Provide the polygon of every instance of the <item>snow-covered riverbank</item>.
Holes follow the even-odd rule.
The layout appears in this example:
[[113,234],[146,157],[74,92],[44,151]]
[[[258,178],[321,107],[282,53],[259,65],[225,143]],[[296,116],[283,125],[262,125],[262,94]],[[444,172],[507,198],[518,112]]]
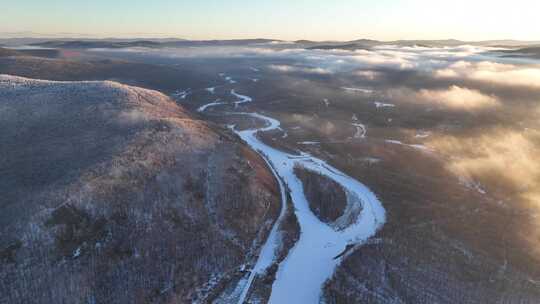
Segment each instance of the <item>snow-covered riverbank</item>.
[[[343,252],[348,245],[362,243],[375,234],[385,221],[385,211],[378,199],[367,187],[323,161],[308,154],[294,155],[280,151],[269,146],[258,139],[257,133],[278,129],[281,123],[275,119],[255,113],[232,113],[238,115],[245,115],[261,120],[266,126],[240,131],[234,130],[243,140],[266,159],[279,178],[282,195],[284,195],[284,184],[288,186],[297,217],[301,228],[301,237],[284,261],[280,264],[272,290],[269,303],[318,303],[322,292],[323,283],[331,277],[337,265],[341,262],[340,258],[334,258]],[[362,212],[356,222],[344,229],[339,231],[319,220],[311,211],[300,181],[294,173],[295,166],[302,166],[307,169],[324,175],[338,183],[347,191],[348,195],[362,203]],[[258,260],[250,275],[239,302],[243,302],[252,282],[255,273],[262,273],[271,265],[275,258],[274,254],[277,247],[277,232],[278,220],[262,250]]]

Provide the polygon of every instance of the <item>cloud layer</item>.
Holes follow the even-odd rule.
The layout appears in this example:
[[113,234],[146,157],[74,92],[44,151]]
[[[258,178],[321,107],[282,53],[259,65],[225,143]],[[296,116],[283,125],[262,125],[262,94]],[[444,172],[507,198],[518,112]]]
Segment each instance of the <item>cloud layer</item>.
[[540,156],[537,143],[540,138],[540,131],[520,132],[507,129],[496,128],[477,135],[465,138],[461,138],[454,136],[444,136],[432,139],[430,145],[452,157],[447,164],[447,168],[456,175],[466,180],[473,180],[492,185],[494,189],[509,190],[513,192],[536,207],[540,208]]
[[481,81],[504,86],[520,86],[536,88],[540,88],[540,66],[519,66],[511,64],[506,64],[488,61],[476,62],[459,61],[446,67],[435,71],[433,75],[437,78],[450,79],[454,78]]
[[430,103],[439,104],[454,109],[473,110],[498,106],[499,103],[496,97],[483,94],[478,91],[453,85],[448,90],[432,90],[422,89],[417,95],[419,99]]

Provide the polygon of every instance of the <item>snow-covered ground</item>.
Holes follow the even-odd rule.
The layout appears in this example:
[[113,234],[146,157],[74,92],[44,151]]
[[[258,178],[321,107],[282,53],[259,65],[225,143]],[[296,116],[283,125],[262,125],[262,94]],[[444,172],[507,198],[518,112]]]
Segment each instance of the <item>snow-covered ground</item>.
[[352,125],[356,128],[356,132],[353,137],[356,138],[365,138],[366,136],[367,131],[365,125],[360,123],[352,123]]
[[378,102],[374,102],[374,103],[376,107],[377,108],[394,107],[395,107],[395,104],[386,103]]
[[238,82],[232,78],[233,77],[226,75],[228,74],[222,73],[217,74],[224,79],[227,83],[231,84],[235,84]]
[[[341,258],[335,258],[342,253],[348,245],[363,243],[375,234],[385,221],[385,210],[375,195],[364,185],[321,160],[306,153],[295,155],[283,152],[267,145],[257,138],[257,133],[280,129],[280,122],[275,119],[255,113],[235,113],[233,114],[250,116],[261,120],[266,126],[240,131],[233,129],[244,141],[265,158],[278,178],[283,196],[286,183],[289,189],[291,197],[300,226],[301,232],[300,238],[284,261],[280,264],[272,290],[269,303],[318,303],[322,292],[323,283],[331,277],[337,265],[341,262]],[[307,169],[324,175],[338,183],[347,191],[348,196],[362,203],[362,211],[356,222],[339,231],[327,224],[320,221],[311,211],[303,189],[303,185],[294,173],[295,166],[301,166]],[[255,273],[263,273],[272,263],[275,259],[275,251],[278,245],[276,235],[279,220],[274,227],[245,286],[239,304],[243,301],[251,285],[252,280]]]
[[373,90],[364,88],[346,87],[342,87],[343,90],[351,92],[363,93],[368,94],[372,94],[373,92]]
[[180,99],[184,99],[191,94],[191,89],[189,88],[185,90],[178,90],[173,93],[172,96],[177,98]]
[[426,138],[430,136],[430,133],[422,131],[418,133],[415,136],[415,138]]
[[358,122],[359,120],[356,114],[353,114],[351,120],[352,118],[353,123],[350,124],[356,128],[356,132],[353,136],[353,138],[365,138],[367,133],[367,130],[365,125],[361,123]]
[[203,112],[207,110],[208,108],[220,105],[225,104],[225,102],[221,102],[220,99],[218,99],[213,102],[200,106],[197,110],[197,112]]
[[233,77],[227,76],[226,75],[225,80],[231,84],[235,84],[237,82],[233,79],[231,78]]
[[384,141],[391,144],[393,144],[400,145],[409,147],[422,150],[429,152],[433,152],[432,151],[429,147],[423,145],[417,144],[407,144],[402,142],[398,140],[388,140],[388,139]]
[[328,99],[326,97],[324,100],[323,98],[323,102],[327,108],[328,106],[329,108],[330,103]]
[[253,101],[252,100],[252,98],[248,96],[243,95],[236,93],[234,89],[232,91],[231,89],[231,94],[239,99],[240,100],[238,100],[234,102],[235,106],[236,107],[241,104],[249,102]]

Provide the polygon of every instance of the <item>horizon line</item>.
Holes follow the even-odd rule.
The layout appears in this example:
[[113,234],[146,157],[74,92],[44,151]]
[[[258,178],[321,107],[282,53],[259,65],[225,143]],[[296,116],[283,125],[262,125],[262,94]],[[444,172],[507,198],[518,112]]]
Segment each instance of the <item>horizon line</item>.
[[352,42],[360,40],[368,40],[380,42],[407,41],[446,41],[475,42],[504,41],[533,42],[540,42],[540,38],[537,40],[522,39],[506,38],[493,39],[471,40],[465,40],[454,38],[441,38],[427,39],[405,38],[387,40],[383,40],[371,38],[359,38],[348,40],[333,40],[331,39],[317,40],[301,38],[292,40],[275,38],[257,37],[229,38],[206,38],[202,39],[198,38],[188,38],[170,35],[164,35],[156,33],[142,33],[139,37],[136,33],[132,34],[113,36],[99,36],[88,34],[69,33],[47,34],[41,34],[30,32],[26,35],[10,35],[8,34],[25,33],[23,32],[0,32],[0,39],[4,40],[13,39],[53,39],[57,40],[68,39],[102,40],[113,39],[134,39],[138,40],[149,39],[169,39],[191,41],[224,41],[247,40],[266,40],[286,42],[306,41],[317,42]]

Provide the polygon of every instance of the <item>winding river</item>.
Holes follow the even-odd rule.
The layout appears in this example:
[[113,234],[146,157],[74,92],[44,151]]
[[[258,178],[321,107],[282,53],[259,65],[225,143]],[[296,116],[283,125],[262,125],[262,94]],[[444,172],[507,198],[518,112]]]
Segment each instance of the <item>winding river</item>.
[[[263,247],[256,263],[251,271],[247,280],[240,281],[244,284],[238,303],[244,302],[256,274],[264,272],[275,260],[275,252],[279,245],[279,234],[278,227],[286,211],[286,185],[289,190],[301,231],[299,240],[291,250],[285,260],[280,263],[272,289],[269,303],[319,303],[324,282],[330,278],[341,261],[338,257],[348,246],[361,243],[374,236],[376,232],[385,222],[385,210],[375,195],[364,185],[321,160],[306,153],[295,155],[278,150],[264,143],[257,137],[258,133],[280,129],[280,121],[257,113],[246,113],[236,112],[230,114],[247,116],[260,120],[263,126],[245,130],[237,130],[231,127],[242,139],[265,159],[274,174],[278,179],[283,202],[280,215]],[[301,183],[293,171],[296,166],[300,166],[312,171],[317,172],[333,180],[342,186],[349,198],[361,204],[362,210],[356,221],[343,229],[339,230],[321,221],[311,211]],[[243,102],[252,101],[249,97],[231,92]]]
[[[321,295],[323,283],[331,277],[341,259],[333,259],[344,251],[347,245],[360,243],[373,236],[385,221],[385,211],[378,199],[367,187],[319,159],[304,153],[299,156],[286,153],[268,146],[257,137],[257,133],[278,129],[280,125],[278,120],[255,113],[237,113],[244,115],[248,115],[259,119],[267,125],[263,127],[236,132],[242,139],[269,162],[281,180],[282,193],[284,191],[282,183],[286,184],[290,190],[291,197],[301,229],[300,239],[290,252],[287,258],[280,264],[272,290],[269,303],[318,303]],[[363,209],[357,221],[345,229],[340,231],[320,221],[311,211],[303,190],[302,182],[294,174],[294,166],[301,166],[324,175],[338,183],[352,196],[360,201]],[[278,246],[272,232],[251,274],[261,273],[272,263],[274,256],[268,257],[268,250]],[[244,295],[250,286],[251,280],[244,289]],[[243,302],[244,298],[240,298],[239,304]]]

